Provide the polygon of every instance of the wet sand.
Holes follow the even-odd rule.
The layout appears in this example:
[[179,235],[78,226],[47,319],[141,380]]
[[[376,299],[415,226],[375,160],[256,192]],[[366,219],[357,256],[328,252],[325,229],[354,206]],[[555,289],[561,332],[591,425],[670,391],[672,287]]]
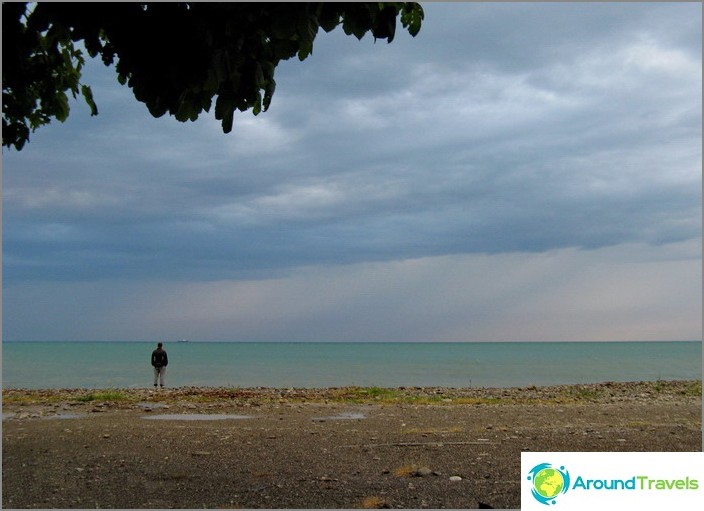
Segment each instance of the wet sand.
[[436,508],[520,508],[520,452],[525,451],[702,451],[702,412],[701,381],[691,382],[642,382],[512,389],[243,389],[87,390],[3,390],[3,508]]

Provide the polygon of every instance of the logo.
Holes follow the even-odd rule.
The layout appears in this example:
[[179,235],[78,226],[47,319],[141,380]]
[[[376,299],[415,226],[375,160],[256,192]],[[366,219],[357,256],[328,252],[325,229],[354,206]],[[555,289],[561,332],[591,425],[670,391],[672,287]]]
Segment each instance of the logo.
[[528,511],[549,511],[557,509],[568,511],[591,511],[604,508],[615,509],[668,509],[673,506],[679,509],[699,509],[704,498],[704,452],[521,452],[521,509]]
[[532,468],[529,472],[527,479],[532,482],[531,494],[540,503],[546,505],[555,504],[558,496],[564,493],[569,489],[570,483],[570,479],[569,472],[562,466],[558,468],[554,468],[550,463],[540,463]]

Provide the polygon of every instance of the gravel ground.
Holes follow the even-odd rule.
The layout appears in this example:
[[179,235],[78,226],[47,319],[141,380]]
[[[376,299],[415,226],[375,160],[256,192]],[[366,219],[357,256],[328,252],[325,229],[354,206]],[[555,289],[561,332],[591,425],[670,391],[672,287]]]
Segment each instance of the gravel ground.
[[90,391],[86,390],[3,390],[3,508],[435,508],[520,508],[520,451],[702,451],[702,411],[701,382],[644,382],[512,389],[194,389]]

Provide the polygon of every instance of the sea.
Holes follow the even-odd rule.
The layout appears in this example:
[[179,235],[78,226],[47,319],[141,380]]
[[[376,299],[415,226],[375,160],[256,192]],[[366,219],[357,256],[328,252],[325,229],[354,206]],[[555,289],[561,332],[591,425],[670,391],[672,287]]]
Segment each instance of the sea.
[[[173,341],[164,343],[169,359],[165,386],[312,388],[353,386],[376,387],[514,387],[632,381],[689,380],[702,378],[702,342],[482,342],[460,343],[281,343]],[[155,342],[7,342],[2,343],[2,388],[84,388],[95,389],[152,387],[153,377],[150,359]]]

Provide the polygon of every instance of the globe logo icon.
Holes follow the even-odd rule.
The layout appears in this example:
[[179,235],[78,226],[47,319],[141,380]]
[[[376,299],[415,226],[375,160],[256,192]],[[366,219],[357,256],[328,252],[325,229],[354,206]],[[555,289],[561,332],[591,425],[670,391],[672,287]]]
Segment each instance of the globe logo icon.
[[534,487],[537,493],[544,498],[549,499],[556,497],[564,487],[564,480],[560,472],[552,468],[541,469],[535,476],[534,481]]
[[534,498],[539,502],[546,505],[555,504],[556,498],[561,494],[566,492],[569,487],[569,472],[565,470],[564,466],[557,468],[548,463],[542,463],[530,469],[527,479],[532,482],[531,492]]

